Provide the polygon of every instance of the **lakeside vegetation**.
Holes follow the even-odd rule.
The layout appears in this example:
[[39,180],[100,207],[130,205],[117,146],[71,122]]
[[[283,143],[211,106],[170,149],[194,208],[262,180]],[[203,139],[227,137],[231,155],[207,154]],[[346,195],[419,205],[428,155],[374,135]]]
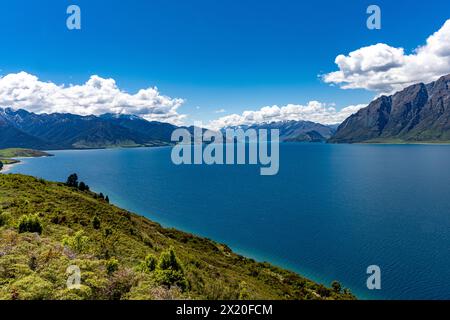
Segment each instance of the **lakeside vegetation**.
[[0,149],[0,158],[6,158],[27,157],[39,157],[52,156],[48,153],[43,151],[37,150],[18,148],[9,148],[7,149]]
[[[225,245],[173,229],[167,229],[152,221],[109,204],[107,197],[90,191],[86,183],[78,182],[76,175],[70,175],[66,184],[51,182],[22,175],[0,175],[0,270],[0,299],[251,299],[354,299],[353,295],[336,281],[329,288],[294,273],[265,263],[260,263],[234,253]],[[79,266],[81,273],[81,287],[69,290],[66,284],[69,275],[65,272],[69,266]]]
[[50,156],[52,155],[48,153],[43,151],[29,149],[17,148],[10,148],[6,149],[0,149],[0,171],[2,170],[4,165],[8,165],[15,164],[21,162],[18,160],[12,158],[35,157],[41,157]]

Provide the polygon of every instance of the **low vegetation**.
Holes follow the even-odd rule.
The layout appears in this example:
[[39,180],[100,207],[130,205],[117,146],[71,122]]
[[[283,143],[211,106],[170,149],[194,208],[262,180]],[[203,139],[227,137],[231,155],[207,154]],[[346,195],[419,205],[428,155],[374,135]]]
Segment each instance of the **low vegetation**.
[[13,164],[21,162],[20,161],[12,158],[21,157],[36,157],[51,156],[51,155],[45,152],[36,150],[17,148],[10,148],[8,149],[0,149],[0,171],[3,169],[4,165],[8,165]]
[[[109,204],[106,199],[84,188],[80,188],[80,183],[72,176],[70,186],[62,183],[55,183],[27,176],[12,175],[0,175],[0,300],[35,299],[244,299],[354,299],[353,295],[336,282],[329,288],[267,263],[260,263],[234,253],[225,245],[172,229],[163,228],[158,224]],[[81,272],[81,283],[79,287],[69,289],[66,282],[75,265]]]
[[0,152],[0,158],[5,158],[26,157],[40,157],[49,156],[51,155],[43,151],[29,149],[17,148],[9,148],[7,149],[1,149]]

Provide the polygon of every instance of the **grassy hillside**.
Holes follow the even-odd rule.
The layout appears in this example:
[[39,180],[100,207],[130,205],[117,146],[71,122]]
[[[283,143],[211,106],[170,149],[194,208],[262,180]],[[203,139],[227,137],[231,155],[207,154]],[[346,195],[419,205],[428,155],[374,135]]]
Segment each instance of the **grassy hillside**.
[[[227,246],[172,229],[166,229],[147,219],[111,205],[98,195],[89,191],[81,191],[77,188],[20,175],[0,175],[0,299],[309,299],[353,299],[352,295],[335,284],[333,289],[326,288],[291,272],[273,266],[267,263],[259,263],[233,253]],[[81,271],[81,288],[69,290],[66,285],[67,278],[66,269],[72,265],[78,266]]]
[[51,155],[45,152],[36,150],[19,148],[9,148],[7,149],[1,149],[0,152],[0,158],[5,158],[26,157],[40,157],[49,156]]
[[36,150],[19,148],[9,148],[7,149],[0,149],[0,171],[2,170],[4,165],[19,163],[20,161],[15,159],[11,159],[11,158],[22,157],[38,157],[51,156],[51,155],[45,152]]

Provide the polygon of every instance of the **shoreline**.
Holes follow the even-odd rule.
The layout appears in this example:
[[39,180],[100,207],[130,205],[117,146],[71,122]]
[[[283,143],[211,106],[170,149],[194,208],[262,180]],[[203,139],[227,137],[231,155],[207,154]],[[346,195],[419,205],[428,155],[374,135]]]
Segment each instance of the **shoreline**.
[[[8,164],[3,163],[3,167],[0,170],[0,174],[4,174],[7,173],[13,168],[17,165],[22,164],[22,161],[21,161],[17,159],[8,159],[9,161],[13,161],[12,163],[8,163]],[[0,159],[1,162],[3,160],[1,159]]]
[[12,168],[20,163],[21,162],[16,162],[18,163],[10,164],[3,165],[3,167],[0,171],[1,174],[8,173]]

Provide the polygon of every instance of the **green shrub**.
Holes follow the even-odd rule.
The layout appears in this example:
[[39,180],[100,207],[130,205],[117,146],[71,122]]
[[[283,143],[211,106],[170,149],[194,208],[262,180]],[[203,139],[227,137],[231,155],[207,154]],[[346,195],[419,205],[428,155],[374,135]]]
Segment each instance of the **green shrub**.
[[92,220],[92,224],[93,228],[97,230],[100,229],[101,225],[101,222],[98,216],[96,214]]
[[41,234],[43,229],[42,224],[38,216],[39,215],[23,215],[19,220],[18,227],[19,233],[23,233],[28,232]]
[[11,299],[30,300],[44,300],[52,298],[52,287],[51,283],[47,281],[36,275],[31,275],[20,279],[12,284],[10,289],[11,295]]
[[80,230],[80,231],[76,232],[74,236],[65,236],[62,241],[63,245],[68,247],[78,253],[85,253],[89,245],[90,240],[88,236],[84,236],[84,231]]
[[172,247],[165,251],[161,254],[159,261],[158,266],[159,269],[164,270],[171,270],[183,272],[183,268],[181,263],[176,256],[176,255],[173,248]]
[[6,212],[2,212],[4,213],[0,213],[0,227],[8,225],[11,220],[11,214]]
[[331,285],[332,288],[335,293],[340,293],[342,289],[342,288],[341,284],[337,281],[333,281]]
[[112,258],[108,260],[107,259],[106,265],[106,269],[108,274],[110,275],[117,271],[119,268],[119,261],[117,259],[113,258]]
[[169,288],[172,286],[176,286],[183,290],[185,290],[188,286],[188,284],[184,274],[184,270],[182,265],[176,256],[173,248],[168,249],[170,250],[165,251],[161,254],[157,268],[155,272],[155,277],[157,282],[162,285],[168,286]]
[[155,278],[158,284],[166,286],[170,288],[170,287],[175,286],[179,287],[179,288],[184,291],[188,288],[188,283],[185,277],[183,272],[179,271],[171,270],[165,270],[157,269],[155,272]]
[[142,261],[138,268],[140,270],[138,271],[147,272],[153,272],[156,268],[157,261],[155,257],[153,255],[149,254],[150,255],[147,255],[144,261]]
[[239,296],[239,300],[248,300],[250,297],[248,290],[247,285],[245,281],[242,281],[239,285],[239,291],[240,289]]

